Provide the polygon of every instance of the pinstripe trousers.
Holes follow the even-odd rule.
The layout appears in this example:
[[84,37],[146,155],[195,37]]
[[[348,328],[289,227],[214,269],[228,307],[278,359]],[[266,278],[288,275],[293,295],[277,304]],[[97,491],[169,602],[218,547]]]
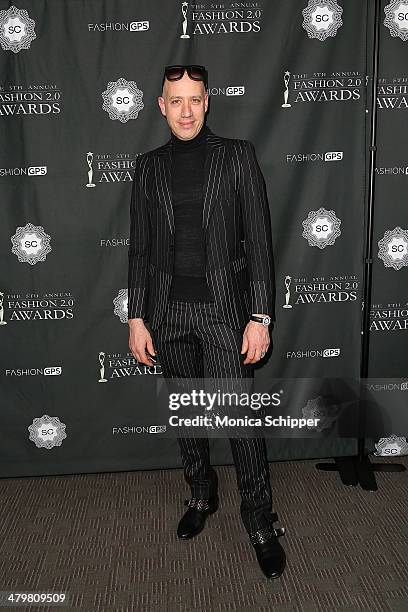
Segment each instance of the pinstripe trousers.
[[[169,301],[165,315],[161,324],[157,329],[151,331],[156,352],[165,378],[202,378],[206,369],[209,378],[253,378],[253,366],[243,364],[244,356],[240,354],[242,343],[242,332],[228,327],[217,314],[214,303]],[[266,527],[271,527],[269,522],[272,509],[272,497],[265,441],[263,437],[230,437],[229,441],[235,466],[238,489],[241,497],[240,513],[244,526],[249,534]],[[179,437],[177,440],[180,448],[185,480],[190,485],[192,497],[207,498],[217,491],[218,480],[216,473],[210,463],[209,442],[208,437],[198,438]]]

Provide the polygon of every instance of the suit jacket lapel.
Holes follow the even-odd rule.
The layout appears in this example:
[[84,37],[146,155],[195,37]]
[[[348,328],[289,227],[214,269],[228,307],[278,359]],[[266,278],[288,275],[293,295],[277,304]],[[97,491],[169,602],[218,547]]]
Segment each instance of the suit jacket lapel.
[[174,221],[172,195],[171,172],[171,139],[160,149],[157,159],[157,173],[156,177],[158,198],[160,203],[165,211],[171,232],[174,232]]
[[[206,149],[204,165],[203,190],[203,207],[202,224],[205,231],[207,229],[210,216],[217,201],[218,197],[224,159],[225,149],[222,139],[209,130],[206,140]],[[172,148],[171,137],[160,149],[157,159],[157,176],[156,174],[158,197],[160,202],[165,212],[169,225],[170,229],[174,234],[174,221],[171,176]]]
[[218,198],[225,152],[225,146],[222,141],[222,139],[211,132],[207,137],[206,148],[206,153],[204,167],[203,194],[203,228],[207,231],[209,219],[215,205],[219,198]]

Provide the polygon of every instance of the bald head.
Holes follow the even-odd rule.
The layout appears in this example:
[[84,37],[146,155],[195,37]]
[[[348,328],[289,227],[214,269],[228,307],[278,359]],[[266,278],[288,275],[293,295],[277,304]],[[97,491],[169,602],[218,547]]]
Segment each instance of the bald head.
[[208,107],[208,93],[205,89],[204,81],[191,80],[186,71],[182,78],[176,81],[170,81],[165,79],[162,91],[162,96],[158,96],[158,102],[162,115],[165,116],[171,131],[179,138],[183,140],[189,140],[195,136],[200,130],[203,124]]

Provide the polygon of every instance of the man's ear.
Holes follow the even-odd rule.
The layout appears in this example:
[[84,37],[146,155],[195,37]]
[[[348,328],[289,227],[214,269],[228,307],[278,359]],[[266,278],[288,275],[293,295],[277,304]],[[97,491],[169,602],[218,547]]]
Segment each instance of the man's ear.
[[160,110],[163,116],[166,116],[165,103],[164,98],[161,96],[159,96],[157,100],[160,108]]

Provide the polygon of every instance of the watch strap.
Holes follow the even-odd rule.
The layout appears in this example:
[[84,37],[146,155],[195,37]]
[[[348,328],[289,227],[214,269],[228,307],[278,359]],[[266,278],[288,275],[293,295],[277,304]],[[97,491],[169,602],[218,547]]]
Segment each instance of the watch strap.
[[251,315],[250,320],[260,323],[265,326],[269,326],[271,322],[271,320],[269,316],[261,316]]

